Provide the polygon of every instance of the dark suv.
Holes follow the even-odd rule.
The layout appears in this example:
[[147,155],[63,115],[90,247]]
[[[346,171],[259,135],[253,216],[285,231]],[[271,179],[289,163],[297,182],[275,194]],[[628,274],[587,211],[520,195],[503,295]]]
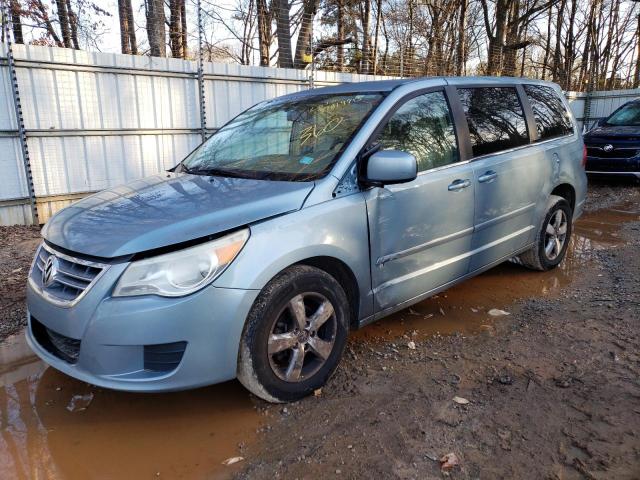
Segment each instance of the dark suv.
[[599,121],[597,126],[584,135],[584,140],[587,150],[587,160],[586,169],[588,174],[592,175],[618,177],[634,177],[640,179],[640,99],[625,103],[605,119]]

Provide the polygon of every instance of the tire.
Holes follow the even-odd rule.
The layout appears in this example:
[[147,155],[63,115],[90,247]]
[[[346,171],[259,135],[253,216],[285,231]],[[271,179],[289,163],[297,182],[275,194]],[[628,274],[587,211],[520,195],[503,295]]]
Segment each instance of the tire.
[[331,275],[319,269],[304,265],[295,265],[280,273],[266,285],[257,298],[247,318],[240,345],[237,375],[239,380],[247,389],[260,398],[273,403],[296,401],[308,395],[325,384],[336,368],[345,349],[349,322],[349,303],[343,288]]
[[[572,224],[573,212],[568,202],[562,197],[551,195],[548,201],[546,214],[536,236],[534,245],[531,249],[519,255],[516,261],[526,267],[537,271],[548,271],[558,266],[565,257],[572,231]],[[558,221],[560,224],[558,229]]]

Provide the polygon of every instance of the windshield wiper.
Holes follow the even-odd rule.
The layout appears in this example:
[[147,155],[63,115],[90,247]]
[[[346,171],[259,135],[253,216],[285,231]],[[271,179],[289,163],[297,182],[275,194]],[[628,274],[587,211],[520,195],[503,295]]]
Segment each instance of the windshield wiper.
[[182,164],[181,171],[186,173],[195,175],[214,176],[226,177],[237,178],[248,178],[248,177],[232,170],[213,168],[194,168],[192,169]]

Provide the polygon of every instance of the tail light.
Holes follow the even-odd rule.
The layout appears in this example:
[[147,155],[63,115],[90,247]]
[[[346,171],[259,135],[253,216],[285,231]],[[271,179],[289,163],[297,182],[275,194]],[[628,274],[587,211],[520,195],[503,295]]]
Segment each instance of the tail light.
[[587,150],[586,146],[583,145],[583,153],[582,160],[581,164],[583,169],[586,169],[587,157]]

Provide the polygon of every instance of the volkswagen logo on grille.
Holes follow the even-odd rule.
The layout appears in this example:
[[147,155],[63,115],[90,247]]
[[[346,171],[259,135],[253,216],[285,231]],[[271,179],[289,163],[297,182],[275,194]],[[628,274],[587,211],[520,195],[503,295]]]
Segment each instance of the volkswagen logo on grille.
[[613,145],[609,144],[607,144],[603,146],[603,151],[608,152],[614,151],[612,150],[614,149]]
[[42,273],[42,282],[43,286],[47,287],[51,285],[55,281],[58,271],[59,261],[55,255],[50,255],[46,261]]

